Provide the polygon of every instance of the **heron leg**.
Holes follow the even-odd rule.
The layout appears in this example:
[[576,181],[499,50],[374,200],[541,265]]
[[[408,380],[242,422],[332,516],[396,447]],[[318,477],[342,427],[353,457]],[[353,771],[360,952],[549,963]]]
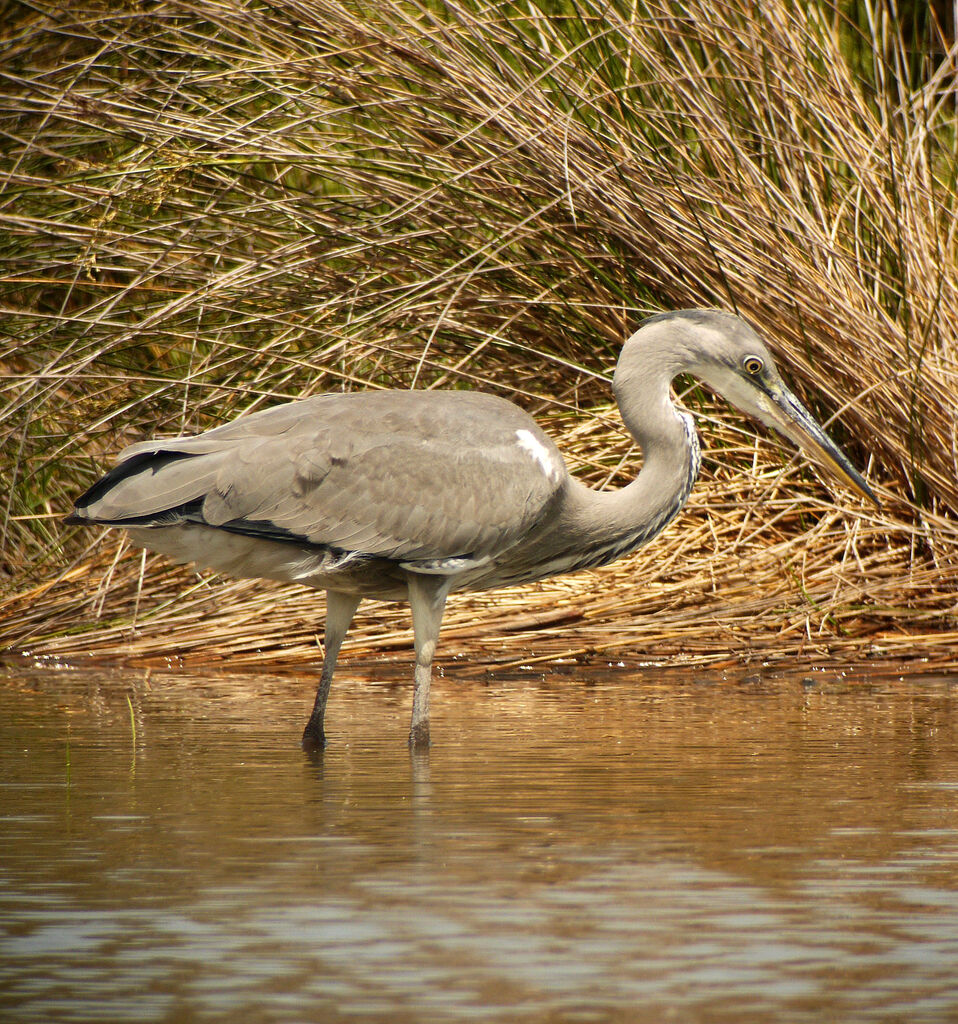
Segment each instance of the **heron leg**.
[[303,733],[302,748],[309,750],[321,749],[325,746],[324,717],[331,684],[340,648],[360,601],[358,596],[330,590],[327,593],[327,609],[324,640],[324,657],[320,681],[311,715]]
[[440,629],[445,603],[452,581],[448,577],[419,575],[410,573],[408,577],[408,591],[412,614],[416,657],[412,714],[409,743],[412,748],[423,748],[429,746],[429,704],[432,664]]

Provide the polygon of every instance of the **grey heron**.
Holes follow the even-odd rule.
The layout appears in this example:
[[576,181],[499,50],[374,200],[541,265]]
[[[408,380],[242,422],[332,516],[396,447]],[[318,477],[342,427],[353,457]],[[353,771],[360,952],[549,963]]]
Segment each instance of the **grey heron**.
[[700,451],[692,417],[675,406],[670,393],[674,377],[687,372],[818,459],[850,488],[878,503],[867,483],[783,382],[764,342],[742,318],[716,310],[684,310],[650,316],[623,345],[612,384],[622,419],[643,453],[642,469],[630,484],[613,492],[594,491],[571,476],[556,445],[529,415],[507,400],[484,393],[453,391],[375,391],[323,394],[256,412],[195,436],[140,442],[123,450],[115,467],[79,497],[68,522],[125,528],[138,545],[233,576],[295,582],[327,591],[324,661],[313,710],[302,736],[305,747],[323,747],[327,698],[341,644],[361,599],[410,601],[413,622],[415,662],[410,745],[428,745],[431,669],[446,599],[451,591],[493,589],[602,565],[632,552],[662,531],[685,504],[699,469]]

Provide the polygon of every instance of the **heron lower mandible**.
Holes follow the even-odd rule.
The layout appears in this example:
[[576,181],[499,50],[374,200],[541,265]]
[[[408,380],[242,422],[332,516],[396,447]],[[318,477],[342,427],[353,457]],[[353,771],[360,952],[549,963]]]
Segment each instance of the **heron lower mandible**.
[[324,394],[249,415],[196,436],[136,443],[121,453],[118,464],[79,498],[67,522],[124,527],[138,545],[233,576],[296,582],[328,592],[324,660],[315,704],[302,738],[305,747],[323,747],[326,703],[341,644],[361,599],[410,601],[414,629],[415,669],[410,745],[428,745],[431,668],[446,599],[453,590],[487,590],[602,565],[633,551],[659,533],[684,506],[700,466],[699,444],[691,416],[675,408],[670,387],[675,376],[689,372],[737,407],[784,434],[859,493],[875,501],[869,486],[780,378],[769,351],[754,330],[738,317],[716,310],[687,310],[651,316],[624,345],[612,383],[624,423],[642,450],[643,466],[635,481],[615,492],[595,492],[571,477],[555,444],[525,412],[506,400],[486,394],[451,391],[381,391]]

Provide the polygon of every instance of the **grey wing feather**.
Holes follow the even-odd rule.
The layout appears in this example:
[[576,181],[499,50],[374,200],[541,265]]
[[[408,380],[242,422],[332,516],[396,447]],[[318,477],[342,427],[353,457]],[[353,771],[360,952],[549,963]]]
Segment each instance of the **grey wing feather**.
[[546,512],[564,484],[565,472],[559,451],[527,415],[510,403],[482,394],[433,392],[368,392],[345,395],[325,395],[248,416],[200,435],[167,442],[142,442],[123,451],[121,464],[77,502],[83,516],[103,522],[156,517],[165,524],[172,510],[190,506],[192,519],[240,532],[270,535],[405,561],[463,557],[480,558],[512,546]]

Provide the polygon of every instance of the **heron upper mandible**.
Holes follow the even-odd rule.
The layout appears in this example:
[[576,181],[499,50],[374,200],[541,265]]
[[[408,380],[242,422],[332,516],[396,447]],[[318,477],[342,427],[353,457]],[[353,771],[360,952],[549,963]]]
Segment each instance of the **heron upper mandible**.
[[743,319],[717,310],[685,310],[653,315],[624,343],[612,383],[624,423],[642,450],[644,464],[635,480],[618,491],[596,492],[570,476],[558,448],[531,417],[510,402],[488,394],[453,391],[380,391],[323,394],[246,416],[196,436],[136,443],[121,452],[118,464],[80,497],[67,522],[125,528],[135,544],[233,576],[295,582],[328,591],[324,660],[314,707],[303,734],[304,747],[323,747],[327,698],[341,644],[361,598],[410,601],[414,631],[415,665],[410,745],[428,745],[431,668],[446,599],[451,590],[487,590],[602,565],[632,552],[663,530],[685,504],[701,463],[693,418],[673,405],[670,385],[678,374],[689,372],[737,407],[779,431],[834,472],[849,487],[878,503],[868,485],[780,378],[766,345]]

